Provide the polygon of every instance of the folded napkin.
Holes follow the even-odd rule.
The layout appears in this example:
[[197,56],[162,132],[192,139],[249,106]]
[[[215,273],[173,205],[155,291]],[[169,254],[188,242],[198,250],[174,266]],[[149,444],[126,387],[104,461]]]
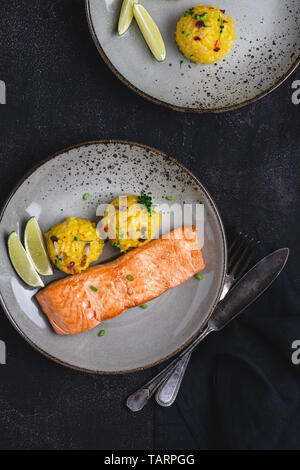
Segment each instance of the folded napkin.
[[[235,320],[220,332],[210,334],[193,353],[175,404],[168,408],[163,408],[155,404],[155,448],[172,450],[219,449],[300,449],[300,365],[294,365],[291,358],[293,353],[292,344],[295,340],[300,340],[300,299],[284,270],[270,288]],[[255,258],[259,260],[268,253],[260,246],[256,251]]]

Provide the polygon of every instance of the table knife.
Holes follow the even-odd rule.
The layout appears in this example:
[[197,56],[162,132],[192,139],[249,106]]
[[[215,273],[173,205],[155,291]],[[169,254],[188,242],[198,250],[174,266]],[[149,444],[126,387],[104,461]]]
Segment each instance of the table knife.
[[[223,300],[219,302],[208,322],[207,326],[197,338],[188,346],[165,368],[151,380],[140,389],[128,397],[126,404],[129,409],[134,412],[139,411],[145,406],[150,398],[158,388],[162,384],[175,372],[179,362],[183,360],[185,355],[191,352],[209,333],[221,330],[251,304],[273,283],[284,267],[287,261],[289,254],[289,248],[282,248],[270,254],[261,260],[242,277],[229,292]],[[172,390],[175,390],[175,400],[177,393],[173,386]],[[170,403],[163,406],[169,406]]]

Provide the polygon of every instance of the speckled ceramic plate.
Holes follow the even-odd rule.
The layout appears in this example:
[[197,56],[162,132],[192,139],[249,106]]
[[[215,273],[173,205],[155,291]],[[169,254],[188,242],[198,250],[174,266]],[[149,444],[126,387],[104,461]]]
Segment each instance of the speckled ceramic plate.
[[198,0],[141,0],[157,23],[162,33],[167,49],[167,60],[163,63],[157,63],[149,51],[135,22],[124,36],[119,37],[116,30],[122,0],[86,0],[87,17],[93,38],[102,57],[116,75],[127,85],[146,98],[177,110],[203,112],[220,112],[241,107],[261,98],[282,83],[300,62],[300,0],[219,0],[219,2],[200,2],[209,5],[217,4],[230,16],[234,18],[237,38],[230,54],[223,60],[216,64],[206,65],[196,65],[183,57],[177,47],[174,38],[175,25],[183,11],[200,3]]
[[[114,141],[102,141],[81,145],[64,151],[48,159],[24,177],[11,194],[1,213],[0,278],[1,303],[9,319],[18,331],[29,343],[47,356],[67,366],[95,373],[115,373],[126,372],[148,367],[169,357],[189,343],[208,319],[219,297],[224,278],[226,251],[223,227],[217,210],[211,198],[197,179],[176,161],[153,149],[139,145]],[[138,193],[142,190],[151,192],[156,204],[166,203],[166,195],[173,194],[176,203],[193,202],[203,203],[205,210],[205,237],[203,253],[206,264],[202,282],[193,278],[149,303],[148,309],[134,308],[90,331],[74,336],[60,336],[54,333],[47,320],[33,297],[36,291],[26,287],[16,274],[8,258],[6,243],[9,232],[16,229],[22,237],[25,222],[31,216],[36,216],[43,231],[71,215],[96,220],[96,209],[100,203],[108,203],[119,194]],[[101,261],[119,252],[106,243]],[[65,275],[57,271],[54,277],[44,279],[45,283]],[[102,338],[96,335],[101,328],[105,328],[106,334]],[[82,195],[88,191],[91,195],[87,201],[83,200]]]

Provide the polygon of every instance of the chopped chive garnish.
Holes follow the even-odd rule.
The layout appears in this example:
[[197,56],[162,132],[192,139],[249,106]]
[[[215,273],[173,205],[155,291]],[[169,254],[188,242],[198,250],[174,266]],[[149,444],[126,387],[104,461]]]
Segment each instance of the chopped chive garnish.
[[93,240],[85,240],[78,238],[80,237],[75,236],[74,239],[74,241],[77,241],[89,243],[95,241]]
[[127,278],[129,281],[133,281],[134,279],[134,278],[130,273],[129,275],[128,273]]
[[149,308],[148,307],[148,305],[147,304],[144,304],[140,305],[140,308],[145,309]]
[[189,9],[183,13],[183,16],[186,17],[188,13],[189,14],[192,15],[194,12],[194,10],[195,9],[191,8]]
[[200,274],[198,274],[194,275],[195,278],[199,280],[202,280],[203,278],[204,277]]
[[181,60],[180,63],[180,68],[182,68],[183,60]]
[[146,207],[148,212],[151,214],[153,211],[154,210],[152,204],[152,197],[144,192],[142,190],[141,194],[138,199],[138,202]]
[[98,289],[92,285],[91,284],[90,289],[96,292],[98,291]]
[[118,248],[120,248],[120,243],[116,242],[114,242],[113,245],[113,247]]
[[166,196],[166,199],[171,201],[174,200],[174,196]]
[[220,28],[219,41],[223,32],[224,26],[223,20],[221,16],[221,14],[219,14],[219,18],[218,21],[220,21],[221,25],[220,23]]
[[102,329],[102,330],[99,331],[98,336],[100,337],[105,335],[106,331]]
[[117,226],[115,226],[115,228],[117,231],[119,235],[119,238],[123,238],[123,232],[122,234]]
[[89,193],[85,193],[83,196],[83,200],[87,200],[90,196],[90,194]]
[[186,37],[189,37],[190,35],[190,33],[187,33]]

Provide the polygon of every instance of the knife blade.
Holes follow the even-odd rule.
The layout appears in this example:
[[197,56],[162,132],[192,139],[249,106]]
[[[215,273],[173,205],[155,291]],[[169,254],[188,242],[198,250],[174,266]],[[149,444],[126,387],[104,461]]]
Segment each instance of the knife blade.
[[289,254],[289,248],[282,248],[271,253],[261,260],[248,271],[231,289],[223,300],[219,302],[215,310],[208,323],[213,329],[218,331],[225,327],[230,322],[239,314],[261,296],[276,279],[286,264]]

